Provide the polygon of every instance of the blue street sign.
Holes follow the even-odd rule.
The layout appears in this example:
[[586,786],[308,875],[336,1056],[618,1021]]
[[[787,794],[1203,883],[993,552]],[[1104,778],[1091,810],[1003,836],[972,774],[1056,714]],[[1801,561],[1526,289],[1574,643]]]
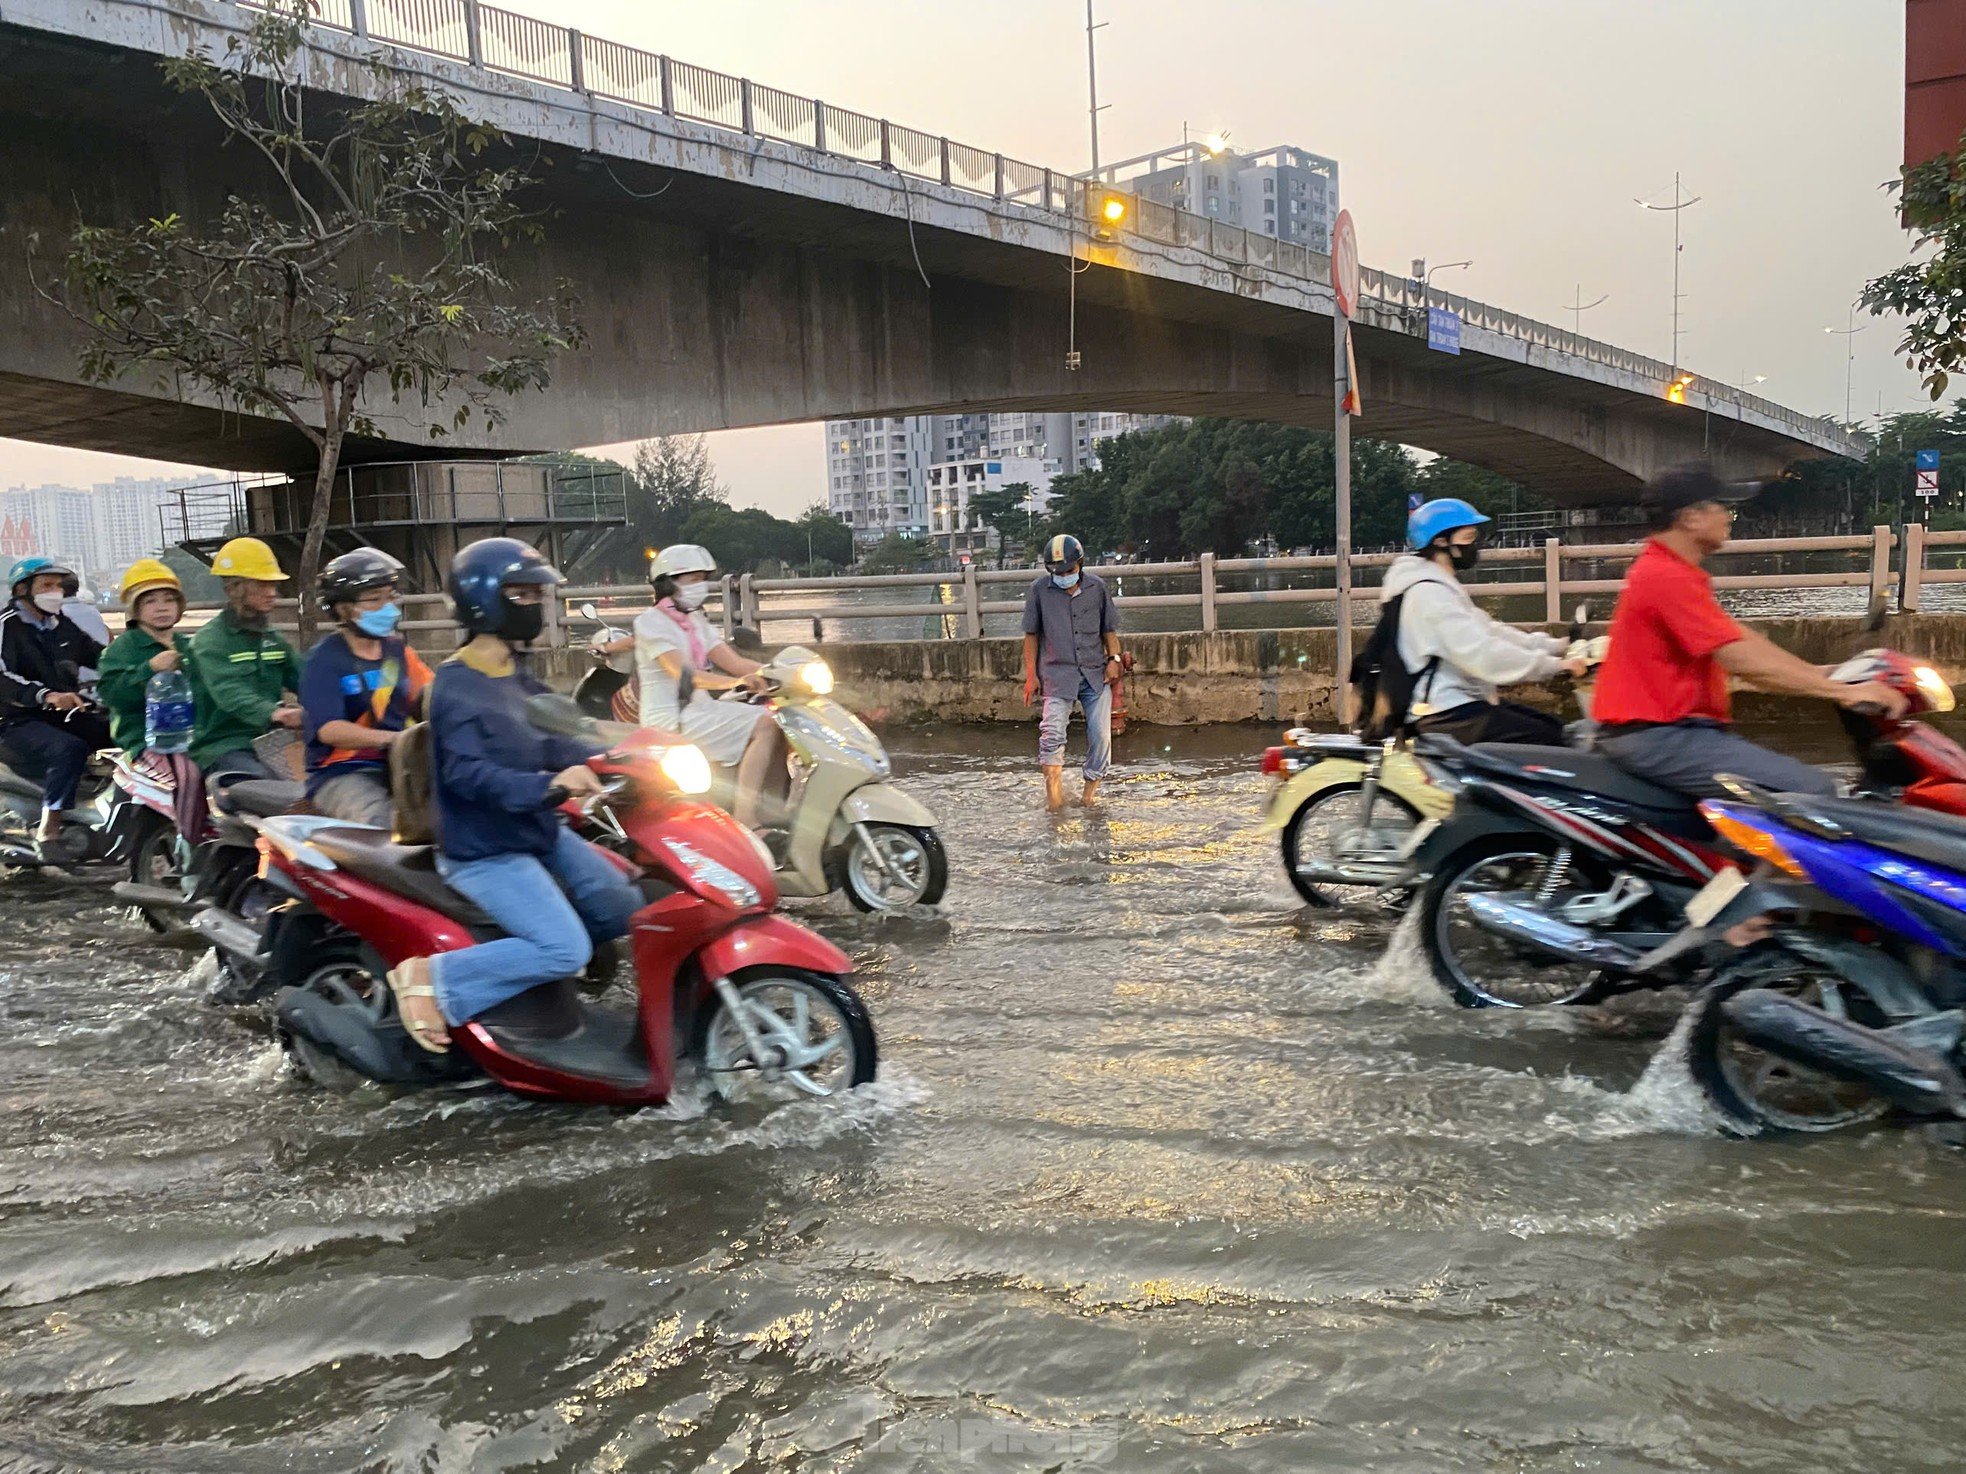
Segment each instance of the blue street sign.
[[1940,452],[1936,449],[1916,451],[1915,456],[1915,469],[1922,471],[1936,471],[1940,469]]
[[1409,513],[1416,510],[1425,502],[1424,494],[1417,493],[1409,493],[1408,502]]
[[1428,308],[1428,345],[1431,350],[1459,356],[1461,350],[1461,321],[1457,313],[1448,309]]
[[992,461],[986,463],[986,474],[1001,474],[1002,470],[1001,462]]

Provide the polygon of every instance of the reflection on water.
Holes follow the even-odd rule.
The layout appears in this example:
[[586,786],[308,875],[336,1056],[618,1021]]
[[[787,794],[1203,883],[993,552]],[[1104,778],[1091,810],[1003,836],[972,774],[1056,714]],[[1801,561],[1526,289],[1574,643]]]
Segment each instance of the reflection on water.
[[1886,1131],[1794,1145],[1732,1143],[1713,1134],[1673,1059],[1647,1066],[1675,1018],[1665,1000],[1531,1017],[1441,1007],[1388,920],[1297,908],[1255,823],[1266,789],[1252,762],[1265,732],[1136,730],[1122,739],[1107,813],[1044,816],[1026,729],[898,737],[897,771],[946,821],[953,877],[945,914],[875,921],[820,903],[806,914],[856,956],[889,1062],[882,1082],[853,1104],[737,1121],[695,1099],[633,1116],[525,1104],[487,1092],[339,1098],[288,1084],[262,1035],[199,1004],[184,955],[117,928],[100,889],[16,875],[0,885],[0,1469],[1032,1470],[1897,1469],[1955,1467],[1966,1420],[1957,1399],[1966,1168],[1915,1134]]

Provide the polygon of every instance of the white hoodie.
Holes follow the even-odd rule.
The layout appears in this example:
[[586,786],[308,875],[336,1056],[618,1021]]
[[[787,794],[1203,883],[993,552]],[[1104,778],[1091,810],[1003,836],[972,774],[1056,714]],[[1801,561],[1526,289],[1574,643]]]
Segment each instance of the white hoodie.
[[[1565,642],[1553,635],[1519,630],[1497,621],[1480,609],[1452,574],[1420,554],[1408,553],[1397,559],[1389,569],[1380,593],[1381,605],[1404,593],[1396,648],[1403,663],[1415,677],[1414,705],[1438,713],[1473,702],[1495,703],[1498,686],[1546,680],[1557,673]],[[1440,662],[1430,680],[1420,673],[1437,656]]]

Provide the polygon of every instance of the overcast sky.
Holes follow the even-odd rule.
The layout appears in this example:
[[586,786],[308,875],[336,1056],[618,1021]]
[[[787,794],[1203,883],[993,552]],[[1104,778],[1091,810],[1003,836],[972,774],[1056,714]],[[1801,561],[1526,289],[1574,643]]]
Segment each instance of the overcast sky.
[[[1675,169],[1701,202],[1684,212],[1681,361],[1695,371],[1731,381],[1766,375],[1758,392],[1812,414],[1844,412],[1845,338],[1829,335],[1866,279],[1903,261],[1908,245],[1880,186],[1895,176],[1902,142],[1903,0],[1213,0],[1098,0],[1102,156],[1110,161],[1179,142],[1184,119],[1199,133],[1225,128],[1239,149],[1292,143],[1335,158],[1367,263],[1397,269],[1414,256],[1475,262],[1435,283],[1550,322],[1568,323],[1573,290],[1610,299],[1582,316],[1589,334],[1665,359],[1670,353],[1671,217],[1639,211],[1634,196],[1669,203]],[[1028,160],[1077,171],[1087,165],[1084,0],[996,0],[981,6],[938,0],[504,0],[515,9]],[[817,425],[719,433],[711,446],[735,501],[789,514],[823,496],[822,435]],[[1853,412],[1918,408],[1923,395],[1882,322],[1855,336]],[[158,473],[157,464],[0,441],[0,485]]]

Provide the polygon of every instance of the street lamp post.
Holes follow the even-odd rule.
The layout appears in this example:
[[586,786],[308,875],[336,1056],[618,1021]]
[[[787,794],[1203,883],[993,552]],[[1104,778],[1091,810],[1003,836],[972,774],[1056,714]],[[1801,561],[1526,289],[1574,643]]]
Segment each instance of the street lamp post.
[[1430,306],[1431,279],[1433,275],[1445,270],[1470,268],[1473,264],[1472,259],[1445,263],[1429,267],[1424,258],[1414,258],[1412,262],[1413,277],[1420,282],[1422,290],[1422,307]]
[[1564,309],[1573,312],[1573,333],[1581,337],[1581,315],[1583,311],[1589,310],[1608,300],[1608,292],[1588,303],[1583,302],[1581,283],[1577,283],[1573,303],[1565,305]]
[[1095,175],[1099,168],[1098,115],[1103,110],[1097,100],[1095,40],[1095,31],[1107,23],[1094,23],[1094,0],[1087,0],[1086,7],[1087,20],[1086,25],[1088,64],[1089,110],[1091,169]]
[[1676,377],[1679,366],[1678,350],[1680,335],[1680,262],[1682,249],[1680,216],[1685,209],[1700,202],[1701,197],[1693,196],[1682,199],[1681,174],[1676,171],[1673,186],[1673,203],[1669,205],[1652,204],[1642,199],[1635,200],[1641,209],[1672,213],[1674,225],[1674,250],[1672,304],[1672,337],[1671,366]]
[[1823,330],[1826,334],[1842,336],[1846,339],[1846,395],[1844,424],[1848,425],[1851,421],[1854,356],[1854,336],[1866,330],[1870,324],[1859,326],[1854,323],[1854,302],[1848,310],[1846,329],[1837,329],[1826,325]]

